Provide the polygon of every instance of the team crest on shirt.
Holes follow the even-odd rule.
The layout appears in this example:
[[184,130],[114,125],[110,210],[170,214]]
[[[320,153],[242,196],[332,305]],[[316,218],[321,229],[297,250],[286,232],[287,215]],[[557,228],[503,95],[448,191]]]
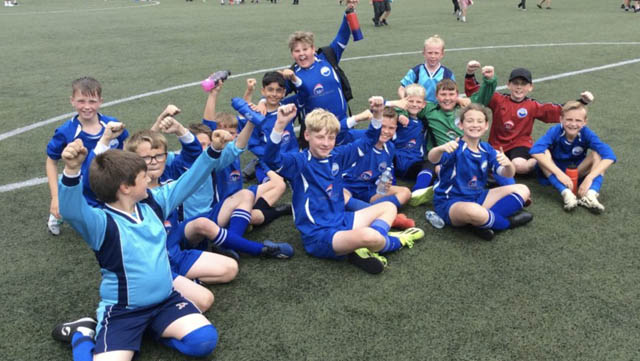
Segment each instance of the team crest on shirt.
[[230,172],[229,176],[229,180],[232,182],[237,182],[241,180],[241,174],[239,170],[234,170]]
[[484,171],[482,172],[486,171],[488,164],[486,160],[484,161],[483,161],[481,165],[481,169]]
[[478,177],[474,176],[469,180],[468,185],[468,187],[473,188],[477,188],[477,178]]
[[283,144],[288,144],[290,140],[291,136],[289,131],[285,129],[282,135],[281,142]]
[[572,149],[572,155],[577,156],[583,153],[584,151],[584,150],[581,146],[577,146]]
[[324,88],[322,84],[318,84],[314,86],[313,91],[314,95],[320,95],[324,92]]
[[385,171],[387,167],[387,163],[384,161],[379,164],[378,169],[380,172],[384,172]]
[[325,190],[325,192],[330,199],[332,197],[333,185],[334,184],[330,184]]
[[320,71],[320,72],[323,76],[327,77],[329,76],[331,72],[328,66],[323,66]]
[[526,108],[520,108],[517,110],[517,114],[519,118],[525,118],[528,114],[528,112]]
[[504,127],[506,130],[510,130],[514,128],[515,124],[513,121],[509,120],[508,119],[505,123],[504,121]]
[[405,148],[406,148],[410,149],[415,147],[417,143],[416,139],[412,139],[410,140],[409,140],[405,146]]
[[359,178],[362,180],[367,181],[371,179],[372,177],[372,172],[371,170],[367,170],[367,171],[362,172]]
[[119,140],[118,139],[114,139],[109,142],[109,148],[113,149],[118,148],[119,144]]
[[449,130],[451,131],[447,131],[447,133],[446,133],[448,137],[452,140],[456,139],[457,135],[457,133],[453,131]]
[[338,163],[333,162],[331,172],[332,176],[336,176],[338,173],[340,169]]

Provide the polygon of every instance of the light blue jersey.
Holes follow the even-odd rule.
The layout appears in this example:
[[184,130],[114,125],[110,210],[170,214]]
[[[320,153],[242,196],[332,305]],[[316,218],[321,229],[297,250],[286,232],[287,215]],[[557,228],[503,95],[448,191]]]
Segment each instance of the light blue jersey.
[[444,79],[452,79],[455,83],[455,78],[453,72],[442,64],[434,73],[430,73],[426,68],[426,64],[420,64],[409,70],[405,76],[401,81],[401,85],[404,87],[416,83],[421,85],[426,89],[425,100],[432,103],[437,103],[436,96],[436,87],[438,83]]

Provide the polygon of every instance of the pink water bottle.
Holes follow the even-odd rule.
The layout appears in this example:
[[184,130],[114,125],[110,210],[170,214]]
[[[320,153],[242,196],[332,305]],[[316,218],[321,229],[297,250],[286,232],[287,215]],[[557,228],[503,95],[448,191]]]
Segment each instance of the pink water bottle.
[[346,19],[349,27],[352,33],[354,41],[358,41],[363,39],[363,35],[361,31],[358,19],[354,9],[350,8],[345,11],[346,15]]
[[231,72],[227,70],[221,70],[223,71],[218,71],[214,73],[209,77],[201,82],[202,89],[206,92],[210,92],[213,89],[218,85],[220,81],[225,81],[231,74]]

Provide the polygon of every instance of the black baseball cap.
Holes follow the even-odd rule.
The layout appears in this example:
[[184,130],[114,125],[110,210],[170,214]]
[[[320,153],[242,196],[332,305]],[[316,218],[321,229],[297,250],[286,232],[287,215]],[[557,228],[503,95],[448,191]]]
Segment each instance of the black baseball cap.
[[522,78],[528,82],[528,83],[532,83],[532,75],[530,71],[524,68],[515,68],[511,73],[509,78],[509,82],[513,82],[512,81],[517,78]]

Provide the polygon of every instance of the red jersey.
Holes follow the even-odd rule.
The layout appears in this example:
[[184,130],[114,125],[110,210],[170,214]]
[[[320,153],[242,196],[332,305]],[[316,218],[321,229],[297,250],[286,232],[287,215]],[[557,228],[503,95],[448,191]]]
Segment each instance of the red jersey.
[[[533,140],[531,136],[535,118],[546,123],[559,123],[562,107],[560,104],[548,103],[542,103],[527,97],[520,102],[516,102],[512,100],[509,94],[502,94],[495,91],[488,105],[493,114],[489,138],[489,142],[491,146],[499,150],[501,146],[505,152],[517,147],[522,147],[531,148],[533,144]],[[480,88],[474,76],[469,77],[465,77],[465,92],[468,97]]]

